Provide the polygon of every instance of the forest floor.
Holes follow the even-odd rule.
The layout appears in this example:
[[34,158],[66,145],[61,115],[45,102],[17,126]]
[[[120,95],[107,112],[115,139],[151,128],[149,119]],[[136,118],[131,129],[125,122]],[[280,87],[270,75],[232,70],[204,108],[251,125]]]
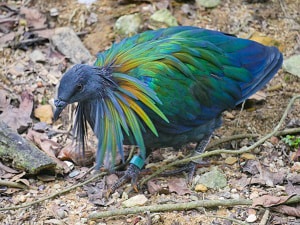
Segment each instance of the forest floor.
[[[253,3],[237,0],[223,0],[217,7],[209,9],[199,6],[193,1],[151,0],[125,0],[121,1],[107,0],[99,0],[88,6],[74,0],[58,1],[28,0],[30,1],[8,1],[0,3],[2,13],[16,12],[7,18],[11,21],[0,23],[1,32],[13,35],[5,40],[0,36],[0,43],[5,45],[0,48],[0,91],[15,107],[23,100],[19,97],[25,91],[33,95],[33,108],[53,104],[57,84],[60,77],[72,64],[64,55],[55,49],[48,31],[60,27],[69,26],[73,28],[92,55],[110,47],[112,43],[122,39],[114,31],[114,24],[119,17],[128,14],[140,13],[142,17],[141,31],[150,29],[149,17],[157,10],[165,8],[169,9],[180,25],[189,25],[218,30],[246,38],[250,38],[279,47],[285,59],[300,52],[300,0],[272,0],[261,3]],[[146,206],[157,205],[168,203],[188,203],[199,200],[254,199],[266,195],[274,197],[296,194],[300,196],[300,166],[297,148],[289,146],[283,141],[282,136],[274,136],[248,154],[240,155],[219,154],[205,159],[211,162],[210,166],[198,169],[196,178],[216,168],[227,181],[223,188],[207,188],[194,185],[188,186],[184,175],[165,177],[156,177],[138,190],[142,194],[147,198]],[[132,191],[128,193],[129,186],[125,185],[107,199],[104,191],[111,182],[116,179],[115,175],[110,175],[68,192],[29,207],[0,212],[0,224],[150,224],[167,224],[171,225],[198,224],[242,224],[247,221],[252,224],[260,224],[264,214],[268,219],[264,224],[300,224],[300,219],[289,213],[271,211],[269,215],[261,208],[240,205],[227,207],[199,208],[183,211],[179,210],[153,213],[149,212],[105,218],[93,221],[87,219],[92,212],[113,211],[122,208],[122,201],[138,194]],[[244,139],[232,140],[213,148],[239,149],[244,146],[249,146],[273,130],[280,120],[292,96],[300,93],[300,78],[281,69],[259,95],[246,102],[244,109],[238,108],[224,113],[224,124],[215,134],[213,141],[238,134],[247,134]],[[64,170],[52,175],[29,176],[22,172],[16,174],[0,167],[0,178],[15,181],[20,181],[29,186],[27,190],[0,187],[0,208],[25,204],[29,203],[78,183],[88,168],[83,166],[68,167],[64,164]],[[65,131],[52,136],[48,146],[57,155],[62,151],[60,158],[74,159],[70,147],[62,150],[71,140],[71,135]],[[161,149],[154,152],[149,160],[151,168],[158,168],[170,161],[187,154],[188,150],[172,151],[168,149]],[[296,101],[280,129],[299,127],[300,103]],[[46,137],[50,129],[69,131],[71,119],[66,109],[63,118],[55,123],[50,120],[43,131]],[[39,123],[36,112],[31,111],[32,125],[21,134],[28,139],[30,135],[37,135],[32,128]],[[33,42],[21,42],[33,38],[35,32],[30,30],[29,23],[38,30],[48,30],[43,35],[41,31],[38,37],[47,37]],[[48,107],[41,114],[52,114]],[[37,49],[41,55],[36,59],[34,53]],[[258,138],[251,138],[249,134],[257,134]],[[227,220],[221,217],[235,219],[239,221]],[[23,13],[27,17],[21,17],[20,8]],[[70,176],[75,170],[78,174]],[[299,204],[293,208],[299,210]],[[14,168],[9,163],[5,165]],[[8,44],[13,42],[14,46]]]

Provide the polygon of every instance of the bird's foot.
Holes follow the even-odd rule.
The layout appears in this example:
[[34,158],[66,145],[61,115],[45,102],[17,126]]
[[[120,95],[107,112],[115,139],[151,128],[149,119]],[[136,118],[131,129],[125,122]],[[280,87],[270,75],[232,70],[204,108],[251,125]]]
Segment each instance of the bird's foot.
[[120,177],[113,186],[109,189],[107,194],[108,196],[112,193],[116,191],[115,190],[121,186],[129,180],[131,180],[131,184],[133,188],[137,193],[138,191],[137,180],[143,166],[144,166],[144,162],[142,158],[139,156],[135,155],[130,162],[130,164],[126,171],[116,171],[115,174],[120,175],[121,175],[121,179]]

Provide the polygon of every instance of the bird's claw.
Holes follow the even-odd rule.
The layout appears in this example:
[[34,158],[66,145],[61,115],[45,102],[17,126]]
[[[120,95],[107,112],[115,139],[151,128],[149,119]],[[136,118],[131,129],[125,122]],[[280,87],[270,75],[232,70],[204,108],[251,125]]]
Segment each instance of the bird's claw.
[[122,175],[122,177],[118,179],[114,185],[108,190],[108,197],[111,193],[115,192],[116,189],[123,185],[126,181],[131,180],[131,184],[133,188],[137,193],[138,191],[137,182],[139,174],[140,174],[141,169],[134,165],[135,164],[130,164],[126,171],[116,172],[117,175]]

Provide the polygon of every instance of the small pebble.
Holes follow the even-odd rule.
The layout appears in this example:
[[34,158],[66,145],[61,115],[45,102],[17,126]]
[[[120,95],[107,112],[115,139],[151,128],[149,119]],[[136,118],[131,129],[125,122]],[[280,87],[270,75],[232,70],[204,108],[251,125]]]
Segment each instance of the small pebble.
[[56,211],[57,216],[61,219],[63,219],[67,217],[67,212],[65,210],[59,209]]
[[59,12],[57,8],[51,8],[50,11],[50,16],[55,17],[59,15]]
[[122,204],[123,207],[131,207],[144,205],[148,200],[145,195],[140,194],[138,195],[137,195],[128,199],[128,200],[123,201]]
[[195,187],[195,191],[198,192],[205,192],[209,189],[204,185],[202,184],[197,184]]
[[255,214],[251,214],[246,218],[246,222],[251,223],[255,222],[257,220],[257,216]]
[[61,185],[59,184],[54,184],[53,187],[53,189],[60,189],[61,187]]
[[80,171],[76,170],[75,170],[73,171],[69,174],[70,179],[71,178],[75,177],[80,174]]
[[231,198],[234,199],[239,199],[240,198],[239,194],[235,193],[233,194],[231,194]]

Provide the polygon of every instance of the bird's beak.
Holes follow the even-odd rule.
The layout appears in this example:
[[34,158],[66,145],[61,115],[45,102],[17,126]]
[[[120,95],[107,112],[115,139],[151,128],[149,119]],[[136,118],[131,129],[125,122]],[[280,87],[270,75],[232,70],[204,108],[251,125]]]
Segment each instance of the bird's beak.
[[68,104],[68,103],[58,99],[55,99],[54,102],[54,104],[56,107],[54,114],[54,121],[56,121],[63,110]]

